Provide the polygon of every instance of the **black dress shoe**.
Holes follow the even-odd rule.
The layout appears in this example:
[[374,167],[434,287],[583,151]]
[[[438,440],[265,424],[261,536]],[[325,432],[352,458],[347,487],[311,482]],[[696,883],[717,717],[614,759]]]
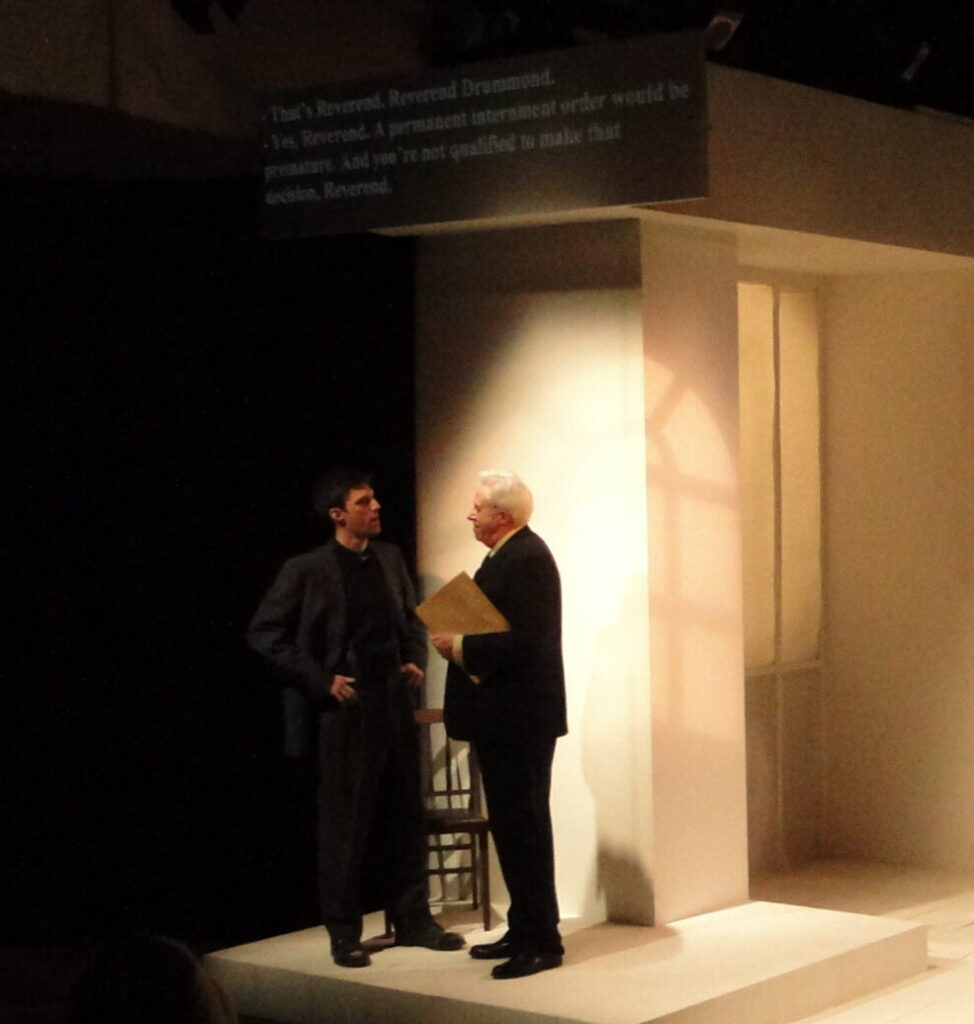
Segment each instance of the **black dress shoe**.
[[340,939],[332,942],[331,950],[334,963],[339,966],[350,968],[366,967],[372,963],[368,952],[358,940]]
[[557,953],[543,954],[519,953],[506,962],[495,966],[492,971],[492,977],[496,979],[507,979],[524,977],[561,966],[563,961],[562,955]]
[[516,943],[507,934],[500,939],[492,943],[478,944],[472,946],[469,951],[471,957],[477,959],[508,959],[514,957],[518,951]]
[[445,931],[436,921],[430,920],[414,927],[406,927],[400,930],[396,929],[396,944],[400,946],[416,946],[438,951],[453,951],[461,949],[465,946],[465,941],[461,934]]

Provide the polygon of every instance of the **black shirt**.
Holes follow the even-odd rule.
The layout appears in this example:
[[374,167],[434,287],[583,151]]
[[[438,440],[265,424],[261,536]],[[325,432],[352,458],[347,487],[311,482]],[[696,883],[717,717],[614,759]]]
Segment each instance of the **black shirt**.
[[347,635],[345,665],[347,674],[361,681],[387,677],[399,668],[398,644],[393,599],[380,563],[368,548],[361,552],[353,551],[338,543],[337,552],[345,588],[347,615]]

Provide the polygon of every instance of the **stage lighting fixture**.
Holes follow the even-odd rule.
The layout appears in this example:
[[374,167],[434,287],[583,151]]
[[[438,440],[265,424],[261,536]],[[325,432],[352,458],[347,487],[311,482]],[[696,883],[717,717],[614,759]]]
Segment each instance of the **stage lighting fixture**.
[[725,47],[737,30],[744,16],[744,12],[736,11],[718,10],[714,15],[705,31],[704,38],[707,49],[713,51],[720,51]]
[[903,80],[908,82],[912,81],[922,65],[930,55],[932,49],[929,43],[924,41],[919,47],[909,65],[905,68],[901,74]]

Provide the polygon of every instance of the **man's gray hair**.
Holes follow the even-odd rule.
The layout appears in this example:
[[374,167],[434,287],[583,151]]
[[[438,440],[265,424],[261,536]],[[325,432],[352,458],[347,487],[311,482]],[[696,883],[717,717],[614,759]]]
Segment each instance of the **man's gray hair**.
[[489,503],[507,512],[516,527],[521,527],[529,521],[533,510],[533,499],[530,490],[516,474],[510,471],[484,470],[479,475],[481,486]]

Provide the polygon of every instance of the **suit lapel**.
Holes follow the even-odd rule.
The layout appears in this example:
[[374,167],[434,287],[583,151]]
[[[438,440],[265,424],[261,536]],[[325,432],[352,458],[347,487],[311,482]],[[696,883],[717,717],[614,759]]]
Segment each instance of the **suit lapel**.
[[489,576],[494,560],[489,554],[484,559],[474,574],[474,582],[480,583]]
[[493,555],[488,554],[474,576],[474,580],[479,585],[485,581],[489,581],[503,563],[515,553],[519,544],[523,542],[524,538],[530,535],[530,529],[527,525],[518,531]]

